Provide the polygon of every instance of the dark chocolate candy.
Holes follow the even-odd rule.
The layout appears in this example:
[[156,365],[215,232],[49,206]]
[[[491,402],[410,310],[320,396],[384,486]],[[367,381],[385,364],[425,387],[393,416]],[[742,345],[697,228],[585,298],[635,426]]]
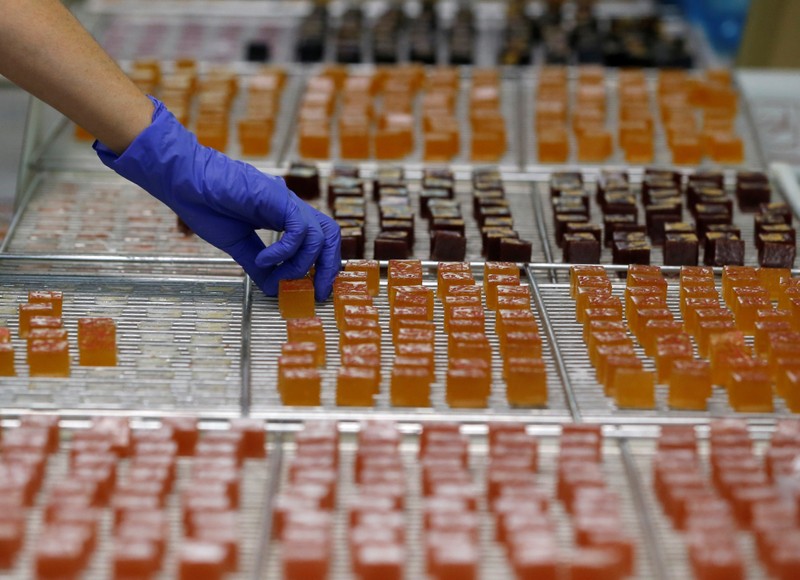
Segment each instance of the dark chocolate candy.
[[699,232],[701,236],[705,235],[709,225],[714,224],[732,224],[732,214],[724,205],[714,204],[697,204],[694,210],[695,218],[697,222]]
[[605,193],[604,203],[602,207],[604,213],[608,214],[623,215],[627,214],[634,215],[638,215],[638,208],[636,196],[628,192],[623,192],[613,191]]
[[555,237],[558,245],[560,246],[564,233],[565,233],[567,224],[572,223],[588,223],[588,219],[587,216],[580,214],[562,214],[554,216],[554,221]]
[[503,191],[498,189],[489,189],[484,191],[477,191],[473,193],[473,214],[477,216],[482,205],[487,204],[492,201],[501,201],[505,200],[505,195]]
[[488,217],[483,220],[483,227],[502,227],[513,228],[514,224],[513,217]]
[[664,248],[664,264],[672,266],[694,266],[698,265],[699,253],[699,240],[695,233],[670,233],[665,235]]
[[771,198],[771,188],[768,182],[743,182],[736,185],[736,195],[740,210],[744,212],[753,212],[758,210],[761,205],[769,203]]
[[403,232],[381,232],[376,238],[374,242],[374,259],[378,260],[401,259],[408,259],[411,253],[411,249],[407,235]]
[[530,241],[514,238],[503,238],[500,242],[499,260],[513,262],[530,262],[532,253],[532,245]]
[[603,242],[603,232],[602,228],[599,224],[589,223],[567,223],[565,233],[588,233],[592,235],[602,244]]
[[695,225],[691,223],[685,222],[673,222],[664,224],[665,231],[665,235],[672,233],[697,233]]
[[359,178],[359,171],[358,167],[354,165],[348,164],[337,163],[332,169],[331,174],[332,178],[344,177],[349,178]]
[[563,241],[563,260],[565,263],[586,264],[600,264],[601,246],[600,241],[590,233],[565,233]]
[[350,227],[341,229],[342,249],[342,259],[362,259],[364,255],[365,238],[363,230],[364,229]]
[[496,206],[482,207],[477,217],[477,221],[480,227],[483,225],[486,219],[493,217],[502,217],[511,218],[511,210],[509,205],[498,205]]
[[302,199],[309,200],[318,198],[320,194],[319,173],[317,167],[312,164],[300,162],[293,162],[284,178],[287,187]]
[[431,220],[430,225],[430,230],[444,230],[458,232],[461,236],[465,235],[465,222],[463,218],[436,218]]
[[759,211],[762,215],[770,214],[768,215],[776,215],[781,216],[788,225],[792,225],[792,221],[793,217],[791,208],[784,202],[772,202],[760,204]]
[[440,261],[464,261],[466,254],[466,238],[458,233],[444,230],[432,232],[431,237],[431,252],[430,256],[431,260]]
[[763,233],[758,236],[759,240],[758,258],[760,266],[764,267],[779,268],[793,268],[796,255],[796,248],[794,240],[790,234],[765,234]]
[[704,257],[704,263],[709,266],[744,265],[745,246],[744,241],[734,234],[723,232],[709,232],[706,237]]
[[772,225],[763,225],[758,229],[756,231],[756,246],[759,251],[761,246],[760,237],[761,234],[779,234],[788,236],[792,244],[796,244],[796,230],[792,227],[784,223]]
[[648,241],[644,239],[637,239],[619,240],[613,240],[612,247],[612,262],[615,264],[636,264],[649,265],[650,261],[651,247]]
[[607,214],[603,216],[604,233],[604,246],[610,246],[612,241],[614,232],[623,226],[628,227],[633,227],[638,225],[637,216],[629,214],[615,215],[617,214]]
[[424,189],[420,192],[419,201],[420,213],[424,219],[430,219],[430,209],[429,211],[430,202],[434,200],[447,200],[451,199],[452,195],[450,191],[445,189]]

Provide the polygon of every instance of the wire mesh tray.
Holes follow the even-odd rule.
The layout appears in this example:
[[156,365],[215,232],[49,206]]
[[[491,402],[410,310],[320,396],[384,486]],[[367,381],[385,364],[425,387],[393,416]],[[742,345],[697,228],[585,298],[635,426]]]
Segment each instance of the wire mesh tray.
[[[492,163],[503,169],[514,170],[520,167],[521,152],[519,127],[516,121],[518,117],[518,73],[512,68],[500,69],[500,110],[505,120],[507,152],[497,161]],[[456,165],[468,165],[473,161],[470,153],[469,90],[471,83],[471,67],[460,67],[461,75],[457,98],[455,114],[460,126],[460,144],[459,153],[446,163]],[[390,163],[412,164],[419,168],[425,163],[424,154],[422,125],[420,117],[420,100],[417,96],[414,107],[415,124],[414,131],[414,147],[412,153],[401,159],[384,161]],[[332,120],[330,136],[330,154],[326,160],[333,162],[376,162],[376,159],[343,159],[339,152],[337,123]],[[298,149],[298,124],[296,118],[287,142],[286,153],[281,159],[282,163],[302,159]],[[375,68],[367,65],[354,66],[349,69],[351,74],[374,74]],[[305,68],[309,79],[319,68],[312,66]],[[298,103],[303,95],[304,89],[300,89],[295,96]]]
[[[648,520],[642,516],[638,475],[632,472],[629,453],[623,440],[606,437],[603,446],[603,468],[609,488],[621,495],[621,515],[626,531],[637,540],[634,578],[667,578],[666,571],[659,567],[659,547],[652,544]],[[494,537],[495,521],[484,500],[486,475],[488,468],[488,447],[485,435],[477,435],[470,438],[469,467],[478,491],[479,543],[479,578],[487,579],[514,578],[505,548]],[[426,578],[420,465],[418,461],[419,435],[406,435],[401,444],[400,451],[406,476],[405,518],[406,524],[406,541],[405,578]],[[359,494],[353,475],[357,444],[351,434],[342,433],[339,446],[338,500],[333,522],[333,549],[329,578],[338,579],[352,578],[348,537],[348,501]],[[556,526],[556,538],[563,564],[567,562],[573,546],[573,534],[569,516],[560,502],[555,500],[555,489],[559,438],[551,433],[537,437],[539,445],[539,468],[537,472],[537,486],[551,498],[550,515]],[[266,579],[281,579],[280,541],[273,541],[267,556]],[[282,447],[282,469],[278,491],[288,489],[286,465],[290,462],[294,452],[294,445],[289,439]],[[658,507],[648,505],[648,512]]]
[[[602,385],[597,382],[594,369],[589,359],[588,350],[582,336],[583,326],[575,320],[575,303],[569,295],[569,284],[546,284],[537,284],[543,309],[547,314],[545,321],[545,330],[554,341],[553,346],[565,388],[573,398],[577,416],[587,421],[622,423],[706,422],[714,417],[731,416],[747,418],[759,423],[772,423],[778,418],[791,416],[782,399],[774,396],[774,413],[736,413],[729,405],[725,389],[715,386],[706,411],[672,410],[667,403],[667,388],[662,385],[656,387],[656,408],[652,410],[639,409],[633,410],[616,408],[613,398],[605,396]],[[679,304],[679,289],[677,280],[669,280],[667,296],[668,305],[676,320],[682,321]],[[646,370],[655,370],[655,364],[652,358],[645,356],[642,347],[637,344],[635,349]],[[624,283],[613,284],[613,294],[621,297],[624,292]]]
[[[394,357],[394,349],[388,325],[390,311],[385,278],[379,296],[374,299],[383,330],[381,341],[381,357],[382,361],[380,393],[376,395],[374,407],[344,407],[335,405],[337,368],[341,365],[333,303],[317,304],[316,315],[322,319],[327,341],[327,366],[321,370],[322,382],[321,407],[283,407],[277,389],[278,370],[276,362],[286,338],[286,322],[281,318],[277,308],[277,300],[255,293],[252,303],[250,358],[252,389],[251,414],[255,416],[296,421],[300,419],[324,416],[328,418],[357,419],[373,416],[382,416],[415,421],[447,420],[485,421],[491,418],[504,417],[525,421],[562,422],[571,416],[555,367],[551,348],[547,340],[543,340],[543,357],[546,363],[548,382],[548,406],[544,408],[514,408],[507,403],[497,336],[493,333],[495,313],[486,309],[486,328],[493,351],[492,370],[492,392],[486,409],[451,409],[445,402],[445,382],[447,366],[447,336],[443,331],[443,309],[439,300],[434,300],[434,320],[437,329],[435,340],[435,380],[431,387],[431,406],[427,408],[404,408],[391,406],[389,394],[391,369]],[[424,285],[436,288],[435,268],[425,274]],[[482,281],[482,268],[476,267],[474,272],[477,283]],[[534,316],[538,318],[539,314],[534,307]]]
[[[0,322],[11,330],[17,376],[0,378],[0,407],[7,409],[32,409],[53,411],[99,409],[125,411],[144,410],[239,415],[241,406],[242,391],[241,370],[242,317],[245,286],[240,282],[208,281],[82,276],[8,274],[3,272],[0,276]],[[64,293],[63,320],[69,333],[71,376],[67,378],[28,377],[25,340],[17,338],[18,305],[27,302],[28,290],[59,289]],[[77,319],[85,317],[113,317],[117,326],[118,367],[83,367],[78,365]]]
[[[534,216],[541,216],[539,233],[543,240],[546,262],[561,262],[563,251],[558,246],[555,235],[554,214],[549,187],[550,172],[534,173]],[[745,249],[744,264],[750,266],[759,266],[755,240],[754,213],[746,213],[741,211],[735,199],[735,171],[725,171],[725,190],[733,201],[732,224],[741,229],[741,239],[745,241]],[[585,188],[589,195],[590,213],[590,223],[602,225],[603,213],[596,199],[596,185],[598,174],[596,170],[589,169],[582,172],[584,178]],[[629,167],[622,167],[628,170],[632,191],[641,201],[641,172]],[[652,265],[664,265],[663,246],[652,244],[650,259]],[[785,201],[784,192],[777,182],[772,185],[772,201]],[[612,259],[611,248],[601,246],[601,264],[611,264]],[[695,223],[691,213],[684,202],[682,221]],[[637,203],[638,223],[645,224],[644,210],[641,203]]]
[[[267,459],[249,459],[244,462],[241,471],[240,505],[238,509],[238,532],[239,536],[238,571],[224,576],[229,579],[258,577],[257,571],[264,534],[264,516],[274,469],[270,459],[275,443],[270,439],[267,444]],[[36,577],[34,555],[38,536],[44,525],[44,509],[52,487],[56,484],[69,478],[70,442],[72,435],[81,429],[64,427],[62,422],[60,450],[47,460],[44,484],[33,507],[27,510],[27,525],[24,544],[13,568],[3,571],[2,577],[21,580]],[[192,457],[178,457],[174,489],[168,497],[164,508],[169,522],[169,535],[159,578],[178,578],[178,552],[184,537],[180,493],[190,485]],[[102,507],[97,536],[97,544],[88,566],[80,577],[87,579],[104,579],[113,577],[112,558],[114,544],[113,529],[113,510]],[[117,467],[117,481],[124,481],[127,473],[128,459],[121,459]],[[201,422],[201,436],[206,429]],[[216,425],[213,429],[218,430],[222,425]],[[153,428],[152,424],[144,428]]]
[[[646,164],[628,162],[618,142],[619,110],[621,104],[618,93],[618,69],[606,68],[606,78],[605,82],[607,119],[605,125],[612,135],[613,154],[602,162],[588,162],[579,160],[577,154],[577,142],[573,132],[569,131],[569,155],[565,164],[541,163],[538,158],[537,134],[535,127],[536,92],[539,80],[539,69],[529,69],[523,72],[521,79],[520,106],[524,141],[522,147],[524,154],[523,167],[529,171],[541,167],[555,167],[579,164],[583,167],[597,167],[610,164],[639,165],[673,165],[672,155],[667,143],[666,133],[655,105],[655,99],[657,95],[657,73],[652,71],[647,74],[647,86],[651,108],[655,121],[653,129],[654,159]],[[744,155],[742,163],[735,165],[744,168],[763,168],[764,162],[745,96],[734,81],[734,87],[739,95],[739,107],[735,122],[736,133],[741,137],[744,147]],[[574,106],[577,83],[577,68],[573,67],[568,70],[568,91],[570,103]],[[707,167],[718,167],[724,165],[712,161],[707,156],[700,166]]]
[[[503,177],[503,187],[514,222],[514,228],[518,233],[520,238],[532,242],[532,261],[538,262],[548,261],[535,217],[535,208],[532,193],[532,185],[521,176]],[[483,261],[480,227],[473,215],[472,186],[472,169],[453,166],[454,184],[454,198],[458,201],[465,224],[465,235],[467,242],[465,261]],[[422,186],[422,170],[407,164],[397,166],[403,168],[414,214],[415,226],[414,244],[411,256],[426,261],[430,256],[430,238],[428,232],[428,221],[421,216],[419,199]],[[364,188],[367,210],[365,230],[365,258],[372,259],[375,238],[380,232],[379,206],[372,198],[374,166],[364,164],[358,165]],[[320,164],[320,189],[325,197],[332,166],[328,164]],[[323,199],[312,203],[325,213],[331,214],[331,210]]]

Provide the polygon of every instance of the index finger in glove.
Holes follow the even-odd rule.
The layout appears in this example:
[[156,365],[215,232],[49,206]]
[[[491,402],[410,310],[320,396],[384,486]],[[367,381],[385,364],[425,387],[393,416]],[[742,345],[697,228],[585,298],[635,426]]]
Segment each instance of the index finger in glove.
[[314,284],[315,288],[315,297],[317,301],[324,301],[329,297],[335,278],[341,267],[341,238],[340,227],[329,217],[315,210],[316,217],[319,221],[324,237],[322,248],[316,263]]
[[275,266],[297,254],[304,242],[308,233],[309,225],[308,220],[299,206],[291,202],[287,210],[283,236],[264,250],[258,257],[257,264],[262,267]]

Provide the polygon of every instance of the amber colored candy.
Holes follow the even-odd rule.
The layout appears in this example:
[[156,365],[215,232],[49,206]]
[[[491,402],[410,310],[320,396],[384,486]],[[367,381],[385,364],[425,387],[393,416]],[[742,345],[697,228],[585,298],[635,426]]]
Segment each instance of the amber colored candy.
[[496,317],[495,332],[502,342],[504,336],[507,331],[514,330],[525,330],[538,332],[538,324],[533,314],[530,310],[497,310]]
[[282,368],[279,372],[278,385],[283,405],[304,406],[320,406],[321,378],[319,372],[316,368]]
[[368,122],[360,124],[349,124],[345,126],[340,126],[338,134],[339,140],[339,153],[343,159],[368,159],[371,157],[372,139],[372,134]]
[[548,401],[547,384],[547,375],[544,361],[532,355],[523,357],[507,358],[507,368],[505,372],[506,390],[506,397],[509,404],[516,406],[546,406]]
[[434,312],[433,289],[423,286],[400,286],[393,288],[393,297],[390,298],[390,309],[395,306],[412,307],[423,307],[426,312],[426,316],[427,320],[433,320]]
[[484,288],[486,296],[486,306],[491,310],[497,310],[497,288],[502,285],[503,286],[520,285],[520,280],[518,271],[511,275],[505,274],[488,274],[484,279]]
[[633,342],[628,334],[623,330],[617,331],[599,332],[592,334],[587,342],[589,357],[593,366],[597,367],[599,363],[599,354],[606,351],[599,351],[600,347],[617,346],[628,346],[632,352]]
[[16,375],[14,363],[14,350],[13,345],[8,342],[0,342],[0,376],[14,376]]
[[373,397],[378,390],[379,382],[379,376],[375,369],[363,367],[353,367],[343,366],[338,369],[337,376],[337,381],[336,404],[342,406],[371,406],[374,404]]
[[68,340],[68,333],[66,329],[60,328],[35,328],[29,332],[27,340],[26,361],[28,360],[31,345],[34,340]]
[[658,338],[654,357],[656,361],[657,375],[657,381],[661,384],[671,384],[671,374],[673,362],[677,360],[692,360],[693,356],[693,349],[690,338],[687,334],[670,334]]
[[592,265],[572,265],[570,268],[570,297],[575,299],[577,295],[577,289],[591,283],[599,283],[610,288],[610,281],[606,272],[602,266]]
[[540,163],[565,163],[569,158],[570,149],[569,144],[569,135],[564,125],[542,127],[537,134],[537,155]]
[[767,289],[770,295],[770,300],[777,300],[780,296],[782,292],[782,287],[791,277],[791,270],[782,268],[768,268],[762,267],[757,269],[757,275],[763,287]]
[[28,358],[30,376],[49,377],[68,377],[70,374],[70,367],[69,348],[68,341],[64,340],[36,340],[31,343]]
[[409,141],[411,140],[411,134],[410,129],[388,128],[386,129],[378,129],[374,134],[374,151],[375,159],[382,160],[394,160],[401,159],[410,153]]
[[700,138],[695,135],[685,134],[686,135],[674,136],[671,143],[672,159],[676,165],[697,165],[702,161],[703,155],[703,146]]
[[653,372],[640,369],[622,367],[616,370],[612,387],[616,404],[620,408],[643,408],[650,409],[655,407],[655,376]]
[[78,326],[79,364],[83,366],[117,366],[116,326],[113,319],[105,317],[79,318]]
[[51,304],[53,308],[53,316],[62,317],[63,293],[60,291],[29,291],[28,296],[28,303],[32,304],[37,303]]
[[761,297],[753,296],[738,296],[733,308],[734,309],[736,325],[742,331],[748,334],[754,334],[755,330],[756,315],[757,311],[771,308],[771,301],[765,296]]
[[[363,309],[374,309],[373,304],[373,298],[366,293],[360,294],[340,294],[334,295],[334,310],[337,323],[337,327],[341,327],[345,316],[345,310],[347,306]],[[361,316],[366,317],[377,318],[371,310],[363,310]],[[367,311],[371,313],[369,316],[366,316]]]
[[698,324],[698,331],[696,336],[699,354],[703,357],[708,357],[709,353],[709,348],[711,336],[715,334],[726,333],[737,329],[732,320],[701,320]]
[[41,316],[54,316],[54,309],[52,304],[48,303],[35,303],[31,304],[19,304],[19,336],[22,338],[26,338],[30,328],[30,322],[31,318]]
[[425,407],[430,406],[430,392],[431,374],[429,368],[418,366],[398,366],[396,361],[392,370],[390,388],[390,398],[393,406]]
[[538,358],[542,357],[542,341],[541,337],[537,332],[523,331],[513,331],[506,334],[501,348],[501,355],[505,358],[527,356]]
[[600,162],[606,160],[613,152],[613,139],[611,133],[604,129],[588,129],[577,137],[578,159],[581,162]]
[[381,334],[373,330],[347,330],[340,333],[340,352],[346,345],[369,344],[376,344],[380,349]]
[[215,580],[223,578],[227,556],[225,548],[221,545],[213,542],[192,539],[183,541],[178,556],[178,576],[180,580],[195,580],[199,579],[210,580]]
[[642,308],[634,310],[634,316],[628,315],[629,325],[640,343],[649,342],[646,336],[648,322],[653,321],[672,321],[673,317],[672,312],[667,308]]
[[449,288],[456,286],[472,285],[475,283],[474,278],[471,272],[453,272],[447,271],[443,272],[439,271],[438,278],[437,294],[441,299],[449,295]]
[[298,132],[298,151],[301,157],[309,159],[327,159],[330,154],[330,131],[326,126],[309,122],[305,122],[300,125]]
[[652,319],[645,322],[643,333],[639,340],[644,349],[647,356],[655,356],[657,343],[658,339],[670,335],[680,335],[684,333],[683,329],[683,325],[680,321],[664,318],[666,319]]
[[326,352],[323,348],[321,351],[319,344],[315,342],[286,342],[281,347],[281,354],[291,356],[303,355],[312,356],[314,361],[315,366],[325,367],[326,358]]
[[[598,372],[598,380],[604,385],[604,391],[607,396],[614,396],[614,390],[619,381],[616,378],[620,370],[624,369],[635,370],[642,370],[642,361],[634,354],[621,354],[623,355],[600,356],[600,363],[597,368]],[[623,346],[620,350],[624,349]]]
[[426,131],[423,136],[423,157],[425,161],[446,161],[451,159],[458,154],[459,145],[457,133],[441,131]]
[[639,164],[652,163],[655,156],[655,148],[653,135],[649,131],[627,135],[622,146],[624,150],[625,158],[626,162]]
[[770,334],[776,332],[789,332],[794,330],[788,320],[756,320],[754,327],[754,347],[757,354],[761,356],[766,354],[769,349]]
[[326,348],[325,341],[325,335],[322,320],[318,317],[310,318],[297,318],[287,320],[287,342],[312,342],[317,344],[320,350],[324,352]]
[[761,412],[770,413],[774,411],[772,395],[772,382],[767,372],[763,370],[744,370],[731,373],[731,379],[728,389],[729,404],[735,411],[757,413]]
[[389,260],[389,264],[387,278],[387,290],[391,297],[391,291],[394,286],[415,286],[422,285],[423,273],[421,262],[418,260]]
[[474,365],[448,369],[446,380],[446,401],[452,407],[481,408],[486,406],[491,387],[491,376],[488,370],[479,363],[484,361],[477,360]]
[[711,136],[710,149],[710,157],[716,162],[728,164],[741,164],[744,160],[744,144],[741,137],[733,133],[715,133]]
[[679,358],[681,359],[673,359],[670,374],[668,398],[668,403],[671,408],[690,410],[706,410],[707,400],[711,394],[712,389],[710,364],[706,361],[702,360]]
[[380,270],[378,260],[349,260],[345,265],[345,271],[362,272],[367,273],[367,285],[369,294],[374,297],[378,295],[380,286]]
[[265,156],[269,154],[273,128],[273,124],[271,120],[267,119],[261,119],[245,118],[238,121],[237,128],[239,143],[242,155],[247,156]]
[[279,285],[278,298],[279,308],[282,318],[286,319],[295,318],[312,318],[315,314],[314,289],[312,281],[308,278],[302,278],[295,280],[280,280]]

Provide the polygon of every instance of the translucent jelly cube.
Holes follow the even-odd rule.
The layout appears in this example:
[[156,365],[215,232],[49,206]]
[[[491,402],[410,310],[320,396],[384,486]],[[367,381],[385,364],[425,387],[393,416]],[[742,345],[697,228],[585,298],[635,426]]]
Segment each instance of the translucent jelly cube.
[[30,329],[30,319],[36,316],[54,316],[54,309],[52,303],[19,304],[19,336],[22,338],[27,338],[27,335]]
[[492,310],[497,310],[497,304],[498,294],[497,289],[500,285],[505,286],[520,285],[519,269],[515,268],[515,274],[496,274],[492,273],[487,275],[484,281],[484,288],[486,296],[486,307]]
[[315,313],[314,290],[312,281],[308,278],[303,278],[296,280],[281,280],[279,283],[279,290],[278,294],[279,308],[281,315],[284,319],[297,318],[310,318],[314,317]]
[[431,373],[429,367],[415,366],[398,366],[396,362],[392,370],[390,388],[391,404],[395,406],[425,407],[430,406],[430,393]]
[[79,364],[83,366],[117,366],[116,324],[112,318],[100,318],[79,318],[78,326]]
[[29,349],[28,359],[30,376],[47,377],[68,377],[70,373],[69,345],[67,340],[57,340],[39,339],[32,342]]
[[547,387],[547,377],[545,363],[541,358],[529,357],[517,357],[507,359],[508,364],[505,371],[506,389],[506,396],[509,404],[516,406],[545,406],[548,400]]
[[619,368],[614,375],[613,390],[616,403],[619,408],[635,408],[650,409],[655,407],[655,376],[653,372],[640,369],[626,368]]
[[446,397],[449,405],[453,407],[461,407],[478,408],[485,407],[491,387],[491,376],[487,369],[476,362],[472,367],[450,368],[447,373],[446,385],[447,391]]
[[706,408],[707,400],[711,394],[711,370],[708,361],[692,359],[673,359],[670,374],[668,402],[670,407],[679,409],[702,410]]
[[670,384],[670,380],[673,362],[677,360],[691,360],[693,357],[693,349],[689,335],[685,334],[670,334],[657,338],[655,357],[657,370],[657,381],[661,384]]
[[364,367],[353,367],[343,366],[338,369],[337,376],[336,404],[342,406],[370,406],[374,404],[373,398],[378,390],[379,382],[379,375],[375,369]]
[[8,342],[0,343],[0,376],[16,376],[14,361],[14,349],[12,344]]
[[312,318],[297,318],[287,320],[287,336],[288,342],[314,342],[323,353],[326,349],[325,336],[322,320],[318,317]]
[[380,270],[378,261],[374,260],[349,260],[345,265],[345,271],[364,272],[367,276],[367,285],[370,296],[377,296],[379,291],[380,277]]
[[390,307],[398,306],[409,307],[425,307],[426,320],[433,320],[434,305],[433,302],[433,289],[422,286],[401,286],[393,288],[393,296],[390,302]]
[[768,373],[763,370],[746,370],[732,372],[731,381],[728,387],[728,396],[731,407],[735,410],[741,412],[751,412],[755,413],[762,412],[769,413],[773,412],[772,382]]
[[278,384],[283,404],[285,405],[308,406],[316,406],[320,405],[321,379],[319,372],[316,368],[311,369],[307,368],[286,368],[279,371],[279,375]]
[[320,350],[319,344],[315,342],[287,342],[282,345],[281,350],[282,355],[288,355],[292,356],[297,355],[311,355],[314,359],[314,364],[317,366],[324,367],[326,362],[326,350]]
[[29,291],[28,296],[28,303],[33,304],[37,303],[50,304],[53,309],[53,315],[58,317],[62,316],[63,294],[61,291]]

